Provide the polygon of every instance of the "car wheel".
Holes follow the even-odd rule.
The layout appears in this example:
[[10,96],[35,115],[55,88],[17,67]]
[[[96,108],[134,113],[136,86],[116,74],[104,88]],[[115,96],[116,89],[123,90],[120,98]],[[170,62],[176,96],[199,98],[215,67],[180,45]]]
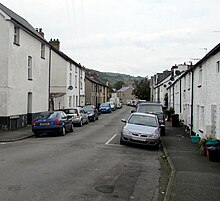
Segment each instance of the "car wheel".
[[39,137],[41,135],[38,133],[34,133],[35,137]]
[[79,125],[81,128],[83,125],[83,123],[81,118]]
[[62,127],[61,135],[64,136],[65,136],[66,132],[65,126]]
[[75,125],[71,124],[70,132],[73,132],[74,130],[74,126]]
[[126,144],[122,137],[120,137],[120,143],[121,145],[125,145]]
[[160,145],[158,144],[154,146],[155,151],[156,150],[159,150]]

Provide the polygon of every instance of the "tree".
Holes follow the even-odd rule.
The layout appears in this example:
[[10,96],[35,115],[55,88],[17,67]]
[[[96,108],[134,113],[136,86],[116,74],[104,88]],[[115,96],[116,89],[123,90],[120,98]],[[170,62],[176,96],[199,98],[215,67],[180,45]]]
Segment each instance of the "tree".
[[114,88],[117,90],[121,89],[123,85],[125,85],[124,81],[118,81],[113,85],[113,89]]
[[149,81],[148,77],[146,77],[144,78],[139,81],[135,81],[134,84],[134,89],[132,93],[134,95],[139,99],[146,100],[146,101],[150,101],[150,79]]

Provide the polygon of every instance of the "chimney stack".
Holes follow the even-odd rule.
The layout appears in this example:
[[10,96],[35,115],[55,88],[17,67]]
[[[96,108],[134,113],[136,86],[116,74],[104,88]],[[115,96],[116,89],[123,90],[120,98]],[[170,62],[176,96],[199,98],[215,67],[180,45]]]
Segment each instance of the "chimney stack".
[[52,37],[49,42],[50,46],[51,45],[58,50],[60,50],[60,41],[57,39],[53,39],[52,41]]
[[42,32],[42,28],[37,29],[39,28],[35,28],[36,31],[40,34],[43,39],[44,37],[44,32]]
[[39,28],[39,33],[42,37],[43,39],[44,37],[44,32],[42,32],[42,28]]

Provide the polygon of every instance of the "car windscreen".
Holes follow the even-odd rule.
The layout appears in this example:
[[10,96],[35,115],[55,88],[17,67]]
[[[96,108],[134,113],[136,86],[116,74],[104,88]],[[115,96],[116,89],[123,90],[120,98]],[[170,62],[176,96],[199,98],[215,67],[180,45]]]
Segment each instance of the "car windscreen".
[[77,114],[77,109],[67,109],[65,110],[66,109],[62,110],[67,114]]
[[86,111],[93,111],[94,109],[94,107],[92,106],[85,106],[82,108]]
[[58,115],[58,113],[56,112],[44,112],[46,113],[42,113],[37,116],[38,119],[53,119],[57,117]]
[[103,103],[99,106],[104,107],[109,107],[109,103]]
[[154,113],[159,114],[163,112],[162,109],[161,105],[139,105],[137,109],[137,112],[146,113]]
[[157,127],[158,125],[155,117],[151,116],[142,115],[138,114],[139,115],[135,114],[133,115],[129,118],[128,123],[132,124],[141,125],[153,127]]

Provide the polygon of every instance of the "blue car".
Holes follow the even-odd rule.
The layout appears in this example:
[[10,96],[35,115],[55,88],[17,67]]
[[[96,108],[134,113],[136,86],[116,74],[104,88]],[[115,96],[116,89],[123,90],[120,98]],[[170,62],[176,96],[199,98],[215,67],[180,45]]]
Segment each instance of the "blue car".
[[74,127],[72,123],[72,120],[68,118],[66,114],[62,111],[48,111],[50,112],[45,112],[41,113],[33,120],[32,125],[32,130],[36,137],[39,137],[40,134],[45,133],[56,133],[60,134],[64,136],[65,135],[67,131],[73,132]]
[[112,111],[112,109],[110,103],[102,103],[99,108],[99,111],[102,113],[111,113]]

